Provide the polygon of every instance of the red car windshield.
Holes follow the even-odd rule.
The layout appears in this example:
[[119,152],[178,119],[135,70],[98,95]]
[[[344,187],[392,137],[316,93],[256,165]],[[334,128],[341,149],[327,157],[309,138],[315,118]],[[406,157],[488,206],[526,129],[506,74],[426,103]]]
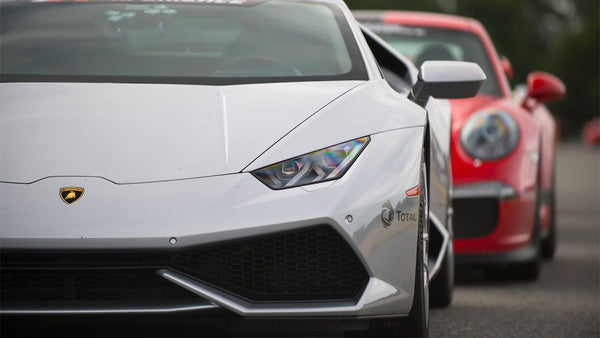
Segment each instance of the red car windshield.
[[482,41],[474,34],[456,30],[426,27],[406,26],[378,23],[366,23],[365,25],[379,35],[395,49],[413,61],[418,68],[423,62],[429,60],[449,60],[475,62],[480,65],[488,78],[479,93],[494,96],[502,96],[502,91],[497,77]]
[[316,2],[306,3],[278,0],[226,0],[217,2],[187,3],[118,1],[4,2],[0,4],[0,44],[2,81],[150,82],[155,83],[233,84],[264,82],[337,80],[368,80],[363,60],[344,15],[337,6]]

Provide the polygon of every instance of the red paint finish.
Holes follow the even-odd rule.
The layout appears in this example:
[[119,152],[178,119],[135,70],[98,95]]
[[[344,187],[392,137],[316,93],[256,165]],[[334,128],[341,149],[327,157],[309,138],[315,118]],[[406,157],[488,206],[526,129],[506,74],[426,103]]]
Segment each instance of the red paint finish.
[[[455,239],[454,244],[455,254],[489,253],[513,250],[525,246],[530,242],[533,231],[534,216],[536,203],[536,184],[538,169],[538,163],[532,160],[531,153],[537,153],[539,148],[539,141],[540,136],[536,122],[532,115],[507,98],[499,98],[480,96],[472,99],[452,100],[452,160],[453,182],[455,187],[465,184],[470,184],[480,182],[499,181],[514,188],[518,196],[514,199],[501,201],[499,207],[499,214],[498,225],[495,231],[487,237],[471,239]],[[520,138],[515,150],[505,157],[496,161],[477,161],[465,152],[460,141],[460,133],[465,122],[475,112],[482,109],[493,109],[500,110],[510,113],[515,119],[520,130]]]
[[[501,99],[483,96],[479,96],[473,99],[451,100],[452,108],[452,152],[453,182],[455,186],[483,181],[500,181],[512,186],[516,191],[535,190],[537,171],[537,163],[532,160],[531,153],[537,153],[539,148],[539,141],[540,136],[536,122],[532,115],[514,104],[508,99]],[[462,127],[473,114],[480,110],[497,110],[509,113],[516,121],[520,131],[519,142],[514,150],[504,158],[494,161],[477,161],[465,152],[460,141],[460,135]]]
[[478,21],[473,19],[449,15],[441,14],[417,12],[392,12],[384,12],[381,20],[385,23],[412,26],[417,26],[443,28],[454,30],[458,30],[474,34],[480,38],[484,45],[488,55],[491,59],[494,70],[500,82],[499,84],[504,96],[509,97],[511,92],[509,84],[504,74],[504,70],[497,52],[483,25]]
[[511,62],[510,62],[508,58],[504,56],[501,56],[500,59],[503,70],[508,79],[512,79],[514,77],[514,73]]
[[[467,254],[498,253],[518,249],[527,245],[531,242],[536,212],[540,216],[540,223],[542,230],[550,228],[551,205],[542,205],[537,209],[537,200],[538,182],[540,182],[540,191],[550,191],[552,187],[556,124],[552,116],[542,103],[561,98],[565,93],[565,87],[559,79],[550,74],[538,72],[529,75],[527,98],[518,99],[513,97],[506,75],[513,72],[508,59],[499,57],[491,40],[481,23],[473,19],[441,14],[410,12],[383,12],[380,20],[385,23],[410,26],[443,28],[468,32],[474,34],[480,38],[484,45],[499,82],[502,93],[501,98],[482,95],[469,99],[451,100],[452,108],[452,166],[454,187],[478,182],[499,181],[512,187],[517,193],[516,198],[499,201],[498,226],[494,232],[488,236],[471,239],[454,239],[454,249],[456,254]],[[505,157],[494,161],[479,161],[469,156],[462,147],[460,140],[460,133],[463,125],[474,113],[483,109],[505,111],[513,117],[519,126],[520,138],[516,148]],[[455,224],[455,228],[461,225]]]
[[595,146],[600,145],[600,118],[596,118],[589,121],[584,125],[583,132],[583,139],[584,143],[588,146]]
[[566,88],[562,81],[553,75],[548,73],[540,72],[533,72],[529,74],[527,82],[528,92],[528,97],[532,98],[541,103],[559,100],[563,98],[566,93]]
[[528,193],[521,194],[515,199],[500,202],[498,225],[495,231],[490,235],[483,237],[471,239],[454,239],[454,246],[455,254],[470,254],[493,253],[504,252],[521,248],[527,245],[531,240],[531,235],[533,231],[533,224],[535,208],[535,192],[529,191]]

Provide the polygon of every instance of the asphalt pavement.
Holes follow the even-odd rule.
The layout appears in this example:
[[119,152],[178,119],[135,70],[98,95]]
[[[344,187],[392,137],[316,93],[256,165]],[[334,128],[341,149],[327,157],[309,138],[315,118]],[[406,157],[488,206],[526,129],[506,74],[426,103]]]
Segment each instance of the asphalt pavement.
[[600,337],[600,192],[600,152],[596,149],[586,149],[576,143],[566,143],[559,146],[557,159],[558,247],[554,260],[544,263],[540,278],[534,282],[526,282],[504,278],[489,278],[479,271],[458,271],[453,304],[448,309],[433,309],[430,318],[430,337]]
[[[600,150],[586,149],[576,143],[567,143],[560,146],[557,159],[558,211],[558,248],[554,260],[545,263],[539,280],[530,282],[498,277],[491,278],[477,270],[458,270],[453,304],[445,309],[432,309],[430,320],[430,337],[600,337]],[[2,322],[2,337],[58,336],[63,337],[210,337],[219,336],[189,318],[176,321],[162,322],[150,317],[134,324],[126,317],[118,319],[106,318],[90,326],[77,317],[65,318],[50,318],[40,323],[23,317]],[[242,334],[234,337],[341,337],[341,334],[315,332],[310,334],[286,334],[282,335]]]

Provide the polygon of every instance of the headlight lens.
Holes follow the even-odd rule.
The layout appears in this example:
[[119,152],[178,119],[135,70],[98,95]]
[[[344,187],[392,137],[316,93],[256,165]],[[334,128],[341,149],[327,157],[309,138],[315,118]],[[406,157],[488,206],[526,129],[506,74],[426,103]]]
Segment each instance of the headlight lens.
[[345,173],[352,164],[369,141],[369,136],[333,146],[278,163],[252,172],[253,175],[266,185],[273,189],[283,189],[332,180],[339,178]]
[[485,160],[497,160],[509,154],[517,145],[519,138],[519,129],[517,123],[509,113],[499,110],[487,110],[477,112],[465,123],[461,131],[460,140],[465,151],[471,156],[476,159]]

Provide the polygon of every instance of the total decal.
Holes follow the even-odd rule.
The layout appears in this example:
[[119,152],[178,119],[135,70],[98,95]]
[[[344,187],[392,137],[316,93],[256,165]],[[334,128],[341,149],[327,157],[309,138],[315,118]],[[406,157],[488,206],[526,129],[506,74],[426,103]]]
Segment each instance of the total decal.
[[416,222],[418,219],[416,212],[403,212],[400,210],[395,210],[390,201],[386,201],[382,206],[382,209],[380,215],[383,226],[386,228],[392,225],[395,220],[402,223],[407,222]]

